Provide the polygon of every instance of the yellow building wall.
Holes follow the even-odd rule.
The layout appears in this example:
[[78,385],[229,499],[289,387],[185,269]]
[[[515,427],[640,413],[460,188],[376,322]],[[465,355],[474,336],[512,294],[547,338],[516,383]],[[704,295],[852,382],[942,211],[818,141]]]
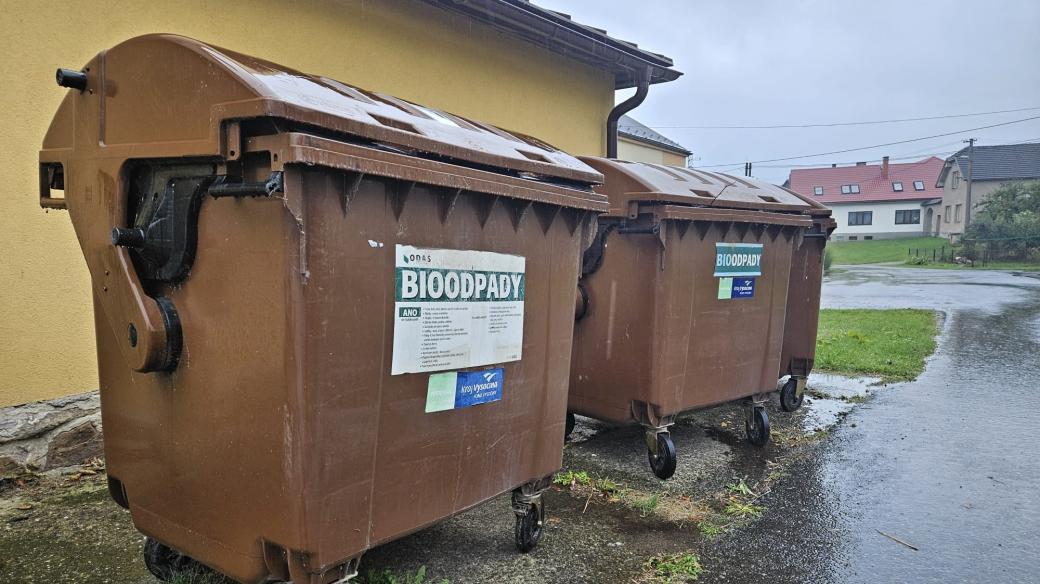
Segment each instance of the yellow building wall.
[[680,154],[658,148],[639,142],[627,140],[623,137],[619,137],[618,146],[618,157],[623,160],[627,160],[639,162],[670,165],[684,167],[686,166],[686,157]]
[[138,35],[156,32],[181,34],[311,73],[319,73],[366,89],[383,92],[538,137],[571,153],[603,155],[605,121],[614,101],[612,74],[507,37],[491,28],[414,0],[256,0],[239,2],[118,0],[97,2],[0,0],[3,28],[4,79],[0,105],[0,255],[0,407],[97,389],[98,384],[88,274],[66,212],[45,212],[38,206],[37,154],[49,122],[66,91],[54,83],[56,67],[79,68],[101,50]]

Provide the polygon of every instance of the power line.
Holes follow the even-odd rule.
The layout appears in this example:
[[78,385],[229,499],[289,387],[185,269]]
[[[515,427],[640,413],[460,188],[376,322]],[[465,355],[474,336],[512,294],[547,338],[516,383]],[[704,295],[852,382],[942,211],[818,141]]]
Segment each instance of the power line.
[[[914,160],[926,157],[925,163],[929,156],[944,157],[957,151],[955,149],[951,151],[927,153],[923,154],[894,157],[889,158],[890,162],[904,160]],[[781,168],[817,168],[822,166],[818,163],[814,164],[801,164],[779,165],[768,165],[770,164],[757,165],[756,168],[769,168],[774,169]],[[830,164],[845,165],[851,166],[863,161],[847,161],[845,162],[830,163]]]
[[[939,144],[929,148],[888,157],[890,161],[911,160],[934,156],[943,158],[961,150],[961,148],[950,150],[937,150],[935,149],[962,144],[962,139],[952,142]],[[821,163],[808,163],[804,164],[779,164],[775,165],[763,164],[756,167],[760,168],[778,169],[789,168],[819,168]],[[1040,137],[1021,140],[1010,138],[997,141],[1019,144],[1023,144],[1035,142],[1040,142]],[[832,162],[827,164],[846,165],[852,165],[857,164],[863,160]],[[733,169],[744,168],[741,166],[734,166]],[[997,139],[991,138],[986,141],[992,141]],[[728,172],[725,169],[718,172]],[[870,159],[874,161],[879,159]]]
[[1040,106],[995,111],[920,117],[882,120],[843,122],[810,123],[765,125],[647,125],[647,127],[658,129],[782,129],[828,127],[855,126],[900,123],[981,116],[1028,111],[1040,110]]
[[[890,161],[894,161],[918,159],[932,156],[944,158],[961,150],[962,148],[951,150],[936,151],[932,148],[901,154],[897,156],[890,156]],[[779,164],[775,165],[763,164],[756,167],[758,168],[778,169],[791,168],[817,168],[821,167],[821,163],[808,163],[806,164]],[[998,141],[1016,144],[1024,144],[1036,142],[1040,142],[1040,137],[1024,139],[1007,139]],[[936,145],[934,148],[940,148],[962,144],[962,139],[958,141]],[[863,161],[862,160],[852,161],[832,162],[828,164],[845,165],[853,165]],[[734,165],[733,169],[742,168]],[[987,141],[992,141],[996,139],[991,138]],[[722,170],[718,172],[727,172],[727,170]],[[927,159],[920,162],[927,162]]]
[[[891,146],[950,136],[980,130],[998,127],[1040,119],[1040,115],[1027,118],[961,130],[921,137],[885,143],[826,152],[769,159],[749,161],[754,164],[778,162],[838,154]],[[694,166],[694,168],[715,168],[738,165],[743,163],[732,162],[721,164]]]

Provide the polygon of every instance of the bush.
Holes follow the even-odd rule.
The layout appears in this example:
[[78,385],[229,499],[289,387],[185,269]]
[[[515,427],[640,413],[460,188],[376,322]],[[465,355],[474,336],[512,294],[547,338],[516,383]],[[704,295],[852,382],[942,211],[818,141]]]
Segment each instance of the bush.
[[983,203],[974,206],[979,211],[975,221],[970,225],[963,239],[963,256],[974,259],[980,257],[984,252],[991,256],[1027,260],[1040,254],[1040,181],[1007,184],[990,194]]
[[824,273],[827,274],[829,273],[833,262],[833,256],[832,252],[830,248],[825,248],[823,261]]

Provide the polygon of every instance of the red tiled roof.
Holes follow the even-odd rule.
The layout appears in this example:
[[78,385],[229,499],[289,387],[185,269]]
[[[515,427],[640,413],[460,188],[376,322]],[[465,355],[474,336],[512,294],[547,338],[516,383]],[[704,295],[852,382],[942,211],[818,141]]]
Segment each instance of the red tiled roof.
[[[792,170],[790,174],[790,189],[824,204],[931,199],[942,197],[942,190],[934,186],[943,167],[943,160],[934,156],[917,162],[890,164],[887,178],[882,177],[882,166],[877,164]],[[860,194],[842,194],[841,186],[859,184]],[[914,181],[923,181],[925,190],[914,191]],[[902,182],[903,192],[893,191],[893,182]],[[823,187],[824,193],[821,197],[814,194],[815,187]]]

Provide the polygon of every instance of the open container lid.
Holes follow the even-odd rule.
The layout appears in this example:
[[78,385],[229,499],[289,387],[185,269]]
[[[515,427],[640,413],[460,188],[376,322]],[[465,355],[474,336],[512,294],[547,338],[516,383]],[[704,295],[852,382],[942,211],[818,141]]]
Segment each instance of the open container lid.
[[[156,34],[133,38],[97,55],[85,68],[87,86],[80,92],[70,91],[46,137],[43,150],[89,149],[88,139],[110,151],[125,146],[143,156],[155,155],[149,145],[164,144],[163,151],[173,155],[222,154],[219,134],[225,121],[273,118],[291,121],[299,127],[372,146],[536,180],[561,182],[581,189],[602,181],[600,174],[572,156],[538,140],[382,94],[365,91],[331,79],[302,73],[273,63],[176,35]],[[72,105],[86,99],[100,99],[96,134],[84,137]]]
[[658,203],[672,206],[707,207],[718,209],[759,211],[793,214],[831,214],[829,209],[786,188],[760,181],[702,170],[597,157],[581,157],[582,161],[605,175],[605,183],[595,189],[609,197],[610,209],[608,216],[627,217],[631,203]]

